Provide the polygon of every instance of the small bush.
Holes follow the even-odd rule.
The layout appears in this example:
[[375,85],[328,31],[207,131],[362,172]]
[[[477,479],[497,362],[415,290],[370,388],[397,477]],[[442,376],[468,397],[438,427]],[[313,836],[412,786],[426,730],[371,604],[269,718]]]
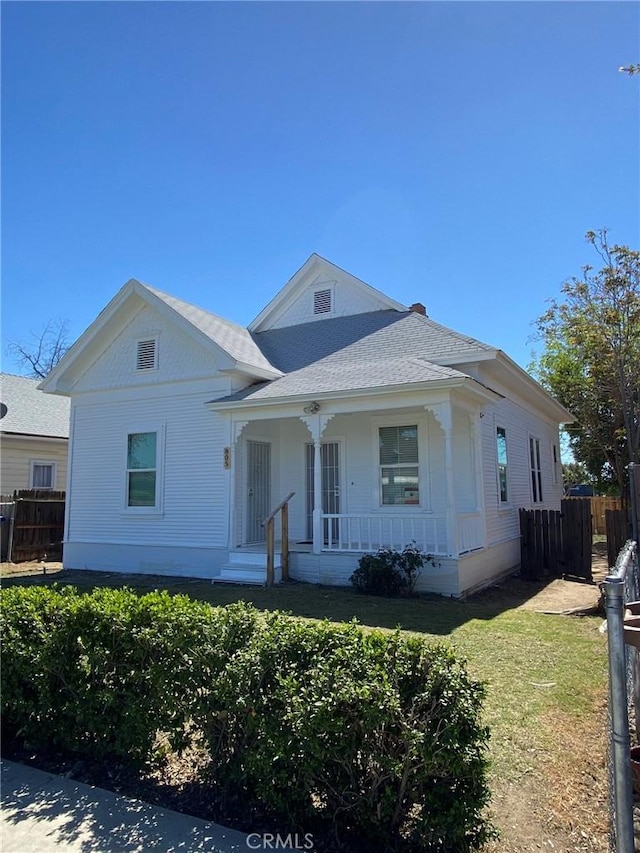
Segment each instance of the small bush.
[[84,596],[71,589],[30,587],[0,591],[3,648],[2,705],[6,734],[34,746],[54,746],[90,757],[151,761],[157,730],[167,734],[174,749],[185,745],[191,732],[204,739],[211,756],[210,782],[219,801],[259,802],[277,825],[305,831],[320,824],[333,826],[338,835],[366,841],[373,850],[467,851],[479,848],[491,832],[483,813],[489,796],[486,780],[487,729],[479,723],[483,688],[472,680],[449,648],[398,634],[364,633],[355,625],[310,624],[281,613],[264,614],[243,603],[220,609],[162,592],[138,597],[130,590],[100,590]]
[[373,595],[395,597],[402,593],[413,594],[422,569],[427,562],[436,565],[433,555],[422,552],[414,543],[410,543],[400,552],[387,548],[380,548],[376,554],[365,554],[359,559],[358,567],[351,576],[350,582],[360,592]]

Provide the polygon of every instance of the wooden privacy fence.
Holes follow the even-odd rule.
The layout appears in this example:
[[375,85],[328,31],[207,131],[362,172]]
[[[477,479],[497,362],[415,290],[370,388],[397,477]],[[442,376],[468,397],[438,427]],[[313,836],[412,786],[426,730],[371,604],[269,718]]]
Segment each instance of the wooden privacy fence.
[[606,510],[619,510],[623,507],[620,498],[601,496],[595,496],[593,497],[569,497],[564,500],[588,502],[591,510],[592,526],[593,535],[606,535],[607,531],[606,522]]
[[[14,493],[11,504],[2,499],[3,516],[6,520],[2,522],[3,534],[2,538],[3,550],[3,558],[15,562],[47,558],[60,560],[62,556],[62,542],[64,533],[65,491],[37,490],[22,490]],[[4,550],[5,538],[7,542],[5,555]],[[4,528],[9,529],[5,535]]]
[[531,580],[541,580],[545,578],[567,576],[593,581],[591,564],[592,550],[592,525],[590,505],[586,501],[566,499],[561,501],[561,511],[520,509],[521,559],[521,574],[523,578]]
[[619,554],[627,541],[633,537],[631,511],[627,509],[611,509],[606,511],[606,525],[608,568],[611,568],[615,566]]

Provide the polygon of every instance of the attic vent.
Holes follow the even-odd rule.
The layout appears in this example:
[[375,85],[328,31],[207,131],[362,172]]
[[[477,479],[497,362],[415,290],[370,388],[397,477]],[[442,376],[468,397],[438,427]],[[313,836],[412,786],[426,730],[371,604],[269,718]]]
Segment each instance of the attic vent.
[[136,364],[137,370],[141,370],[152,369],[156,367],[156,339],[149,339],[147,340],[142,340],[137,342],[137,362]]
[[330,288],[314,292],[314,314],[330,313],[332,310],[332,292]]

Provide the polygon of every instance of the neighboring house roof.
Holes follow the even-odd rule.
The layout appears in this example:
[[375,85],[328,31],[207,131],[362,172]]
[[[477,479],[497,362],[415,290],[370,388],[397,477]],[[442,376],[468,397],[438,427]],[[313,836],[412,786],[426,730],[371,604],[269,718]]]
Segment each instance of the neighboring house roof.
[[0,373],[0,399],[1,405],[0,433],[57,438],[69,438],[70,402],[68,398],[50,396],[37,388],[40,381],[21,376]]

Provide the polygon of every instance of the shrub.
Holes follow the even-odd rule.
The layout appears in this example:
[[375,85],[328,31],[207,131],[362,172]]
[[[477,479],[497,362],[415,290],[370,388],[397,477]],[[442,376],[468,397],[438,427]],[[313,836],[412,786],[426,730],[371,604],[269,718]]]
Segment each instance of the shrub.
[[89,757],[131,757],[138,762],[150,760],[157,730],[167,733],[174,748],[185,745],[189,731],[202,735],[211,755],[211,781],[221,802],[227,797],[260,803],[276,824],[306,831],[324,821],[339,834],[365,840],[372,850],[468,851],[480,847],[491,832],[483,812],[488,800],[486,757],[487,729],[479,723],[483,688],[472,680],[449,648],[396,634],[364,633],[354,624],[307,623],[281,613],[263,614],[243,603],[220,609],[162,592],[138,597],[130,590],[102,590],[83,596],[73,590],[31,587],[3,590],[0,594],[3,637],[2,698],[5,732],[36,746],[54,745]]
[[423,553],[414,542],[405,546],[401,553],[389,548],[380,548],[376,554],[365,554],[359,559],[358,567],[351,576],[350,582],[360,592],[373,595],[394,597],[404,591],[413,594],[422,569],[427,562],[436,565],[433,555]]
[[208,685],[227,657],[252,631],[255,612],[239,606],[216,610],[185,597],[156,592],[139,597],[131,590],[103,589],[81,596],[72,588],[15,588],[2,591],[0,614],[3,640],[2,677],[2,708],[5,728],[33,746],[54,746],[96,758],[113,755],[142,762],[149,759],[157,730],[166,732],[177,749],[185,744],[185,726],[190,717],[192,697]]

